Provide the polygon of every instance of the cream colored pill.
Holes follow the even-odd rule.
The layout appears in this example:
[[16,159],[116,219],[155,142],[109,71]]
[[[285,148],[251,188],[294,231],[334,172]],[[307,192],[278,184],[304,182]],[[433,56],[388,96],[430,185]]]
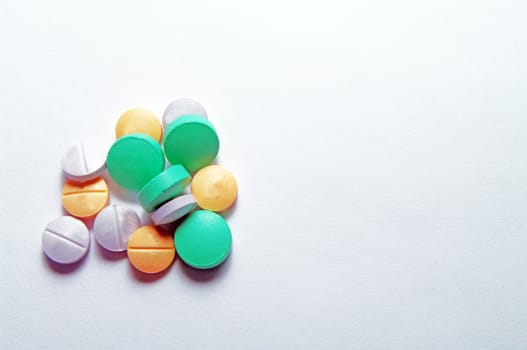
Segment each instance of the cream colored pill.
[[138,229],[141,225],[140,219],[134,210],[117,205],[112,205],[103,209],[96,217],[93,226],[94,235],[98,243],[104,248],[111,251],[123,251],[127,249],[128,241],[132,233]]
[[90,241],[88,227],[81,221],[69,216],[61,216],[51,221],[44,230],[42,236],[42,248],[45,254],[52,260],[58,263],[67,264],[77,262],[85,256],[89,248]]
[[192,99],[188,98],[180,98],[182,99],[177,99],[170,103],[165,110],[163,116],[163,125],[165,128],[173,121],[177,118],[181,116],[190,114],[197,115],[207,118],[207,113],[203,106],[198,102]]
[[91,140],[87,140],[78,143],[68,148],[61,159],[61,165],[65,176],[75,181],[82,182],[89,181],[96,178],[105,172],[106,157],[108,150],[108,145],[103,142]]

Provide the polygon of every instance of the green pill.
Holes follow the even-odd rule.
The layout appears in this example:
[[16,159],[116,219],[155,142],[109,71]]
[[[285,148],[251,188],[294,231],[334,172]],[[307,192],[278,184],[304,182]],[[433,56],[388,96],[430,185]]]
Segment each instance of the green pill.
[[182,193],[186,186],[190,184],[191,176],[182,165],[173,165],[156,176],[147,183],[138,194],[138,200],[142,207],[148,212],[152,211],[159,205],[173,198]]
[[194,172],[207,165],[213,162],[217,155],[219,150],[219,140],[214,127],[206,118],[196,115],[189,114],[180,117],[176,119],[170,124],[165,132],[164,141],[163,143],[166,156],[171,164],[181,164],[190,172]]
[[207,269],[215,267],[221,264],[228,256],[231,250],[232,240],[230,228],[224,219],[219,215],[213,212],[205,210],[200,210],[192,213],[184,220],[176,230],[174,239],[176,250],[179,256],[184,262],[192,267],[199,269]]
[[109,175],[117,184],[127,189],[134,190],[139,190],[145,186],[150,180],[163,171],[165,164],[165,158],[161,146],[150,136],[143,134],[129,134],[116,140],[110,149],[108,153],[106,162]]

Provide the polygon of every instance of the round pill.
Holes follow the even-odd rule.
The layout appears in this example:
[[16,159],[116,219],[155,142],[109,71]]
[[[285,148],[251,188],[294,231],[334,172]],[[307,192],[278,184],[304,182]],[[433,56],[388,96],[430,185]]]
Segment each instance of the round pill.
[[201,116],[207,119],[207,113],[203,106],[198,102],[192,99],[188,98],[183,98],[181,99],[177,99],[171,102],[167,107],[164,112],[163,117],[163,124],[165,128],[173,121],[177,118],[184,115],[192,114]]
[[174,120],[168,127],[165,134],[164,143],[164,149],[168,160],[173,164],[182,164],[189,172],[193,172],[214,161],[219,151],[219,140],[213,125],[206,119],[197,115],[185,115]]
[[61,163],[64,175],[72,180],[82,182],[89,181],[98,177],[104,173],[105,169],[106,156],[108,149],[104,143],[92,141],[84,141],[74,145],[67,149],[62,158]]
[[131,134],[120,138],[114,142],[108,153],[106,162],[108,171],[111,177],[118,185],[131,190],[139,190],[147,183],[164,169],[165,163],[165,158],[161,146],[154,139],[149,136],[141,134]]
[[85,256],[89,248],[90,239],[88,229],[82,221],[69,216],[61,216],[51,221],[44,230],[42,236],[42,247],[45,254],[52,260],[58,263],[67,264],[77,262]]
[[62,194],[62,203],[65,210],[72,215],[81,218],[91,217],[103,209],[107,204],[109,197],[109,192],[108,187],[104,179],[100,178],[90,182],[84,183],[78,183],[68,180],[63,187]]
[[140,133],[145,134],[150,136],[158,142],[161,140],[162,132],[162,126],[155,114],[147,109],[141,108],[132,108],[123,113],[118,120],[116,127],[116,139],[129,134]]
[[152,211],[159,205],[173,198],[182,193],[186,186],[190,184],[191,180],[191,176],[182,165],[173,165],[162,172],[147,183],[138,194],[138,200],[142,207],[148,212]]
[[197,204],[195,199],[192,194],[187,194],[175,198],[164,204],[159,208],[152,214],[152,219],[155,225],[161,225],[173,222],[186,215],[195,208]]
[[200,210],[192,213],[187,217],[175,231],[175,245],[179,256],[185,263],[195,268],[202,269],[212,268],[222,263],[228,256],[231,250],[232,240],[230,228],[224,219],[219,215],[213,212],[205,210]]
[[195,175],[192,181],[191,187],[191,191],[196,199],[198,204],[201,208],[213,211],[222,211],[229,208],[235,201],[237,197],[237,183],[232,173],[223,166],[215,165],[210,165],[199,170]]
[[130,237],[128,244],[128,257],[130,262],[136,269],[145,273],[157,273],[167,269],[175,258],[175,252],[173,236],[161,234],[155,226],[143,226],[135,231]]
[[140,219],[134,210],[117,205],[112,205],[103,209],[95,218],[93,226],[94,235],[98,243],[107,250],[114,251],[123,251],[127,249],[128,241],[132,233],[138,229],[141,225]]

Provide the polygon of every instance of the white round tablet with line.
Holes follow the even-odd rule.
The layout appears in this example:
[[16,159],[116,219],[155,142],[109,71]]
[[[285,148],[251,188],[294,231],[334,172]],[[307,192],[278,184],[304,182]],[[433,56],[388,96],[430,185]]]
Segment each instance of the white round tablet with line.
[[157,209],[152,215],[152,219],[155,225],[160,225],[169,223],[173,222],[186,215],[191,211],[197,206],[196,200],[192,194],[187,194],[185,195],[179,196],[169,201]]
[[207,113],[203,106],[198,102],[192,99],[188,98],[180,98],[182,99],[177,99],[170,103],[165,110],[163,116],[163,125],[165,128],[173,121],[180,116],[192,114],[193,115],[198,115],[208,119]]
[[107,144],[103,142],[98,142],[90,140],[86,141],[80,142],[68,148],[62,158],[61,163],[64,175],[74,181],[83,182],[89,181],[102,175],[106,168],[106,158],[108,150]]
[[52,260],[58,263],[64,264],[68,264],[76,262],[82,259],[86,254],[89,248],[90,240],[88,228],[83,222],[75,218],[68,216],[61,216],[51,221],[44,230],[42,236],[42,248],[45,254]]
[[112,205],[103,209],[97,216],[94,221],[93,227],[94,235],[98,243],[104,248],[111,251],[123,251],[127,249],[128,242],[130,235],[141,226],[140,218],[134,210],[117,205]]

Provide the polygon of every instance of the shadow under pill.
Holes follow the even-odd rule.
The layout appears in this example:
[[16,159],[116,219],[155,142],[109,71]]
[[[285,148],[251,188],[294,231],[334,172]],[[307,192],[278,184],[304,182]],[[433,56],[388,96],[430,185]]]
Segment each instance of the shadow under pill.
[[236,209],[238,202],[238,197],[235,202],[234,202],[232,206],[225,210],[218,213],[226,220],[228,219],[232,216]]
[[126,250],[124,251],[116,252],[108,250],[104,248],[99,244],[95,243],[98,256],[99,256],[106,260],[111,261],[115,261],[122,260],[127,258],[127,254]]
[[111,196],[124,201],[131,202],[136,202],[137,200],[137,193],[133,191],[129,190],[126,189],[116,184],[111,178],[108,173],[106,171],[102,177],[106,182],[109,188],[109,190],[111,194]]
[[220,278],[225,275],[229,271],[231,263],[231,255],[230,253],[226,260],[220,265],[214,268],[201,270],[202,269],[196,269],[182,262],[181,267],[183,273],[193,281],[199,283],[207,283]]
[[[72,273],[76,271],[82,266],[84,265],[87,256],[83,257],[80,261],[70,264],[61,264],[56,262],[52,260],[44,253],[42,253],[42,256],[45,261],[45,262],[50,269],[56,273],[61,274],[68,274]],[[87,254],[88,256],[89,252],[89,250]]]
[[170,270],[177,259],[177,256],[168,268],[158,273],[152,274],[150,274],[144,273],[138,270],[131,264],[129,264],[129,270],[132,276],[138,281],[142,283],[152,283],[166,276],[169,271]]

